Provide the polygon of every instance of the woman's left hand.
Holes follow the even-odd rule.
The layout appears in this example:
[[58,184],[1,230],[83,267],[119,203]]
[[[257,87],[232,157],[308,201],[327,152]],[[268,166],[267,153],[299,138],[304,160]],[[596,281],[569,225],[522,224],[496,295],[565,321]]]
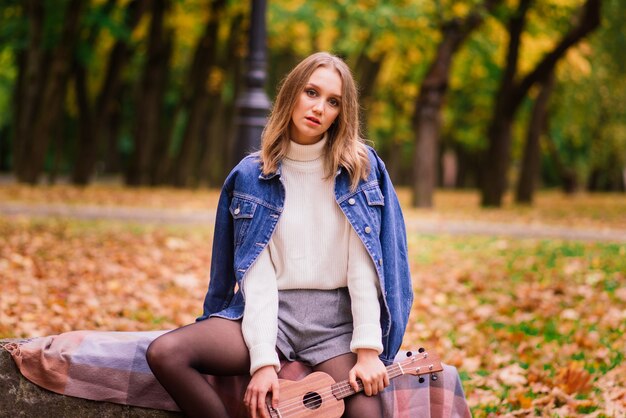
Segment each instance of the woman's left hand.
[[386,368],[378,356],[377,351],[370,349],[357,349],[357,361],[353,368],[350,370],[349,379],[351,386],[358,392],[358,385],[356,379],[359,378],[363,383],[365,395],[369,396],[376,395],[389,385],[389,380]]

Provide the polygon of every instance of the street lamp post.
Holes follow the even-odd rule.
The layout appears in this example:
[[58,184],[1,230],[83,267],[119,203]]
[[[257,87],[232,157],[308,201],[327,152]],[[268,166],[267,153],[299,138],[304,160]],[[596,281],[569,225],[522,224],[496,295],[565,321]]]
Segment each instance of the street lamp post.
[[236,130],[235,147],[233,154],[235,164],[248,153],[260,149],[261,134],[266,122],[266,118],[270,109],[270,103],[264,88],[266,77],[266,24],[265,20],[266,8],[266,0],[251,0],[251,14],[249,36],[248,66],[245,81],[245,85],[240,97],[236,100],[236,114],[235,125]]

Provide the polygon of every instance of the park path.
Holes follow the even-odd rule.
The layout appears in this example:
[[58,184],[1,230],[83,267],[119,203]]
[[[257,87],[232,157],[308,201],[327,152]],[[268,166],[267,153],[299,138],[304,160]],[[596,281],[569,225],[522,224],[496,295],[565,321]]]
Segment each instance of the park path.
[[[141,207],[117,207],[86,205],[44,204],[33,204],[6,202],[0,202],[0,215],[11,217],[49,217],[91,220],[112,220],[130,222],[176,225],[190,225],[209,224],[214,222],[215,210],[190,210],[186,211],[166,209],[156,209]],[[589,241],[601,241],[626,243],[626,230],[620,229],[587,229],[553,225],[475,221],[447,219],[442,220],[411,218],[406,219],[407,231],[430,234],[503,236],[521,238],[559,239]]]

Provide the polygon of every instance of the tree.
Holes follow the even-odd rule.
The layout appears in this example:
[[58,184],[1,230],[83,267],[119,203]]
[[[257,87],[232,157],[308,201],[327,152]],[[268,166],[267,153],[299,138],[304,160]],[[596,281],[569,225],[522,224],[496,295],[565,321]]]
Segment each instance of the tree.
[[483,21],[485,13],[492,10],[501,1],[497,0],[486,0],[481,6],[470,13],[464,18],[455,18],[444,21],[441,28],[442,38],[425,77],[421,83],[413,114],[413,125],[415,132],[415,142],[412,204],[416,207],[431,207],[433,192],[437,181],[439,146],[439,140],[441,128],[441,118],[440,114],[444,103],[448,87],[453,58],[464,41]]
[[541,152],[540,143],[540,139],[542,135],[546,130],[547,121],[549,113],[548,108],[549,100],[555,84],[555,75],[553,70],[541,85],[540,91],[535,101],[528,126],[528,131],[523,154],[520,176],[518,180],[515,199],[517,203],[530,204],[532,203],[538,177],[540,173]]
[[548,134],[544,139],[550,153],[543,161],[542,170],[543,180],[550,186],[562,186],[566,194],[585,188],[589,191],[623,191],[625,187],[624,170],[626,166],[626,108],[622,105],[626,100],[626,57],[622,52],[626,46],[626,35],[623,30],[623,17],[626,12],[626,3],[618,0],[604,0],[602,10],[602,27],[578,46],[567,54],[567,65],[560,65],[558,73],[559,82],[555,88]]
[[556,64],[570,47],[574,45],[597,27],[600,23],[600,9],[602,0],[586,0],[581,9],[581,13],[575,25],[565,34],[551,51],[547,53],[534,69],[517,82],[517,71],[521,38],[526,21],[527,13],[533,2],[532,0],[520,0],[518,7],[508,23],[509,40],[505,68],[495,102],[492,120],[487,134],[489,143],[484,166],[481,189],[481,205],[486,206],[501,206],[502,198],[507,186],[507,174],[510,163],[510,152],[512,140],[512,126],[517,112],[523,100],[532,86],[547,79],[553,70]]
[[172,32],[165,24],[165,16],[170,6],[170,0],[153,0],[151,4],[151,21],[149,30],[147,55],[136,99],[136,112],[133,136],[134,142],[134,148],[126,178],[126,184],[133,186],[150,184],[151,175],[154,171],[155,154],[167,143],[167,136],[168,130],[164,123],[167,119],[163,117],[163,101],[167,84],[169,67],[169,61],[172,50]]
[[15,102],[14,159],[15,172],[19,181],[32,184],[36,184],[43,169],[46,155],[53,133],[57,131],[62,117],[73,53],[79,27],[79,20],[84,4],[82,0],[69,0],[63,11],[62,24],[55,26],[61,29],[55,44],[49,49],[50,33],[46,33],[46,19],[52,20],[57,18],[51,5],[37,0],[27,0],[24,5],[25,16],[28,21],[28,42],[26,50],[19,52],[18,60],[19,74],[14,97]]
[[[131,0],[124,12],[124,20],[119,30],[121,34],[116,40],[110,52],[104,78],[94,103],[90,100],[87,84],[88,70],[86,60],[75,57],[73,70],[79,115],[79,128],[77,154],[81,157],[76,159],[72,175],[73,184],[84,185],[88,184],[94,172],[96,160],[100,153],[100,159],[111,153],[106,151],[105,145],[115,148],[115,142],[111,145],[111,135],[116,132],[114,114],[119,111],[123,72],[128,64],[131,50],[130,43],[130,34],[138,23],[146,8],[146,0]],[[102,25],[93,25],[87,38],[85,47],[93,51]],[[115,6],[116,0],[109,0],[103,7],[103,15],[107,16]],[[108,158],[110,166],[112,158]],[[109,170],[114,167],[104,167]]]
[[220,22],[223,21],[226,0],[217,0],[211,2],[209,15],[204,32],[198,42],[189,71],[184,91],[183,99],[187,112],[187,120],[177,161],[174,167],[172,179],[175,186],[189,186],[193,181],[192,176],[197,173],[195,169],[199,161],[198,152],[207,140],[207,130],[211,95],[208,89],[207,82],[211,68],[216,64],[216,60],[218,39],[217,34]]

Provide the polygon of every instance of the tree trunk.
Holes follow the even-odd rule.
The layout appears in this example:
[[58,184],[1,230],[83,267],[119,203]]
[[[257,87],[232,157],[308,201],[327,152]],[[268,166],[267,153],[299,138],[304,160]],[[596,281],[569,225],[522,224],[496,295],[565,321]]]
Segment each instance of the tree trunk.
[[18,54],[18,77],[14,94],[15,117],[14,122],[15,129],[14,134],[13,166],[17,178],[22,181],[26,181],[25,171],[28,164],[28,155],[33,146],[33,129],[36,119],[44,83],[46,66],[43,66],[44,54],[42,43],[45,13],[43,3],[38,0],[27,0],[24,6],[24,13],[28,22],[28,45],[26,49]]
[[457,157],[457,176],[455,180],[456,188],[459,189],[463,189],[476,188],[481,182],[481,155],[473,149],[469,150],[464,146],[460,144],[456,144],[454,147],[454,151]]
[[104,146],[104,151],[103,172],[109,174],[118,174],[124,171],[122,156],[119,149],[119,143],[120,133],[122,128],[123,118],[121,106],[121,102],[129,90],[128,83],[120,82],[120,90],[117,95],[117,99],[112,102],[113,104],[109,109],[107,113],[106,118],[101,129],[101,135]]
[[[165,181],[165,177],[164,173],[167,173],[167,166],[161,166],[161,162],[165,160],[168,155],[174,122],[173,117],[162,117],[159,124],[159,127],[155,134],[152,155],[148,164],[148,181],[151,186],[155,186],[161,184]],[[173,50],[173,30],[168,30],[165,40],[164,50],[163,53],[166,57],[162,71],[162,82],[160,89],[158,102],[162,104],[159,109],[161,115],[165,114],[166,109],[163,105],[165,93],[166,82],[169,72],[168,62]]]
[[209,18],[203,35],[198,42],[189,76],[189,83],[186,90],[188,101],[188,115],[187,124],[184,132],[181,146],[177,161],[175,174],[173,180],[175,186],[182,187],[189,185],[193,180],[194,169],[197,163],[198,150],[202,145],[207,146],[208,139],[202,134],[207,132],[210,97],[207,82],[211,67],[216,63],[217,34],[226,4],[225,0],[212,1]]
[[[103,172],[108,173],[118,173],[123,171],[121,155],[118,149],[118,142],[123,120],[121,107],[123,99],[131,89],[128,82],[121,77],[133,53],[132,46],[128,39],[119,39],[115,44],[111,53],[105,81],[96,104],[97,121],[99,126],[100,136],[105,152]],[[147,10],[149,4],[147,0],[132,0],[129,4],[126,14],[127,26],[130,34],[134,30]]]
[[[227,163],[230,161],[229,146],[233,138],[233,117],[235,113],[234,100],[228,100],[224,95],[224,87],[220,92],[220,96],[211,101],[217,104],[211,109],[208,138],[201,153],[200,164],[198,170],[199,183],[206,183],[210,185],[221,185],[224,179],[232,167]],[[238,14],[231,19],[228,41],[224,54],[220,59],[220,67],[230,78],[223,83],[231,83],[235,88],[241,77],[243,66],[243,61],[238,53],[245,40],[241,26],[244,19],[243,14]],[[236,92],[231,97],[238,97]]]
[[356,62],[354,71],[359,89],[359,98],[365,103],[370,101],[375,85],[385,57],[384,53],[374,59],[368,56],[364,47]]
[[546,54],[536,67],[517,84],[515,80],[521,35],[524,27],[526,14],[533,0],[521,0],[515,16],[510,20],[508,25],[510,38],[508,48],[506,66],[494,108],[494,112],[488,133],[488,139],[489,143],[481,190],[481,206],[501,206],[503,196],[507,187],[507,176],[510,164],[510,151],[512,140],[512,128],[516,113],[528,91],[535,83],[544,82],[552,71],[560,58],[564,55],[567,50],[599,25],[601,0],[587,0],[583,6],[580,18],[573,28],[563,37],[552,51]]
[[[368,38],[363,46],[354,66],[354,70],[356,82],[359,89],[359,97],[362,108],[369,109],[371,103],[376,81],[380,72],[386,53],[382,53],[374,59],[367,55],[367,51],[375,37],[371,31]],[[361,122],[364,136],[368,138],[368,116],[367,112],[362,112]]]
[[164,17],[170,5],[170,0],[154,0],[150,3],[152,16],[149,33],[147,56],[137,97],[135,109],[135,123],[133,131],[134,149],[128,169],[125,183],[132,186],[145,185],[150,183],[151,160],[154,154],[154,148],[162,126],[162,107],[168,72],[168,64],[171,51],[171,42],[168,38],[172,33],[164,27]]
[[561,179],[563,191],[566,195],[571,195],[578,191],[579,185],[578,177],[576,171],[564,163],[551,137],[547,134],[545,143],[549,154],[552,158]]
[[[414,167],[412,183],[413,187],[412,206],[417,207],[433,207],[432,199],[437,180],[440,129],[441,125],[441,109],[445,101],[453,58],[464,41],[483,21],[484,10],[479,10],[463,20],[456,19],[445,23],[442,31],[443,36],[433,60],[420,88],[413,115],[413,126],[415,131],[416,139],[413,161]],[[500,1],[496,0],[486,0],[483,6],[490,11]]]
[[[105,78],[93,106],[86,97],[77,99],[85,104],[79,106],[79,137],[77,157],[72,176],[73,184],[84,185],[88,184],[95,170],[96,156],[105,146],[105,140],[112,129],[113,114],[119,105],[118,101],[121,93],[122,73],[130,57],[130,49],[128,39],[122,38],[116,40],[109,57]],[[128,31],[132,32],[138,23],[146,5],[145,0],[132,0],[127,7],[125,21]],[[84,90],[86,95],[86,87],[77,84],[86,82],[86,76],[78,74],[87,70],[78,68],[81,64],[77,62],[75,68],[76,92]],[[116,0],[109,0],[105,7],[105,13],[109,13],[114,7]],[[98,35],[97,31],[93,31],[89,37],[88,44],[93,45]],[[110,169],[105,162],[105,171]]]
[[520,0],[518,8],[509,21],[508,26],[509,40],[506,58],[506,64],[494,106],[494,114],[487,134],[489,145],[484,166],[484,171],[481,177],[482,201],[482,206],[500,206],[502,195],[507,186],[507,175],[511,143],[511,129],[514,118],[516,107],[512,100],[512,92],[515,87],[515,79],[522,33],[526,22],[527,13],[533,0]]
[[[379,57],[376,61],[372,61],[369,57],[366,57],[364,65],[368,68],[362,74],[358,85],[359,85],[361,91],[360,98],[361,106],[365,109],[370,109],[371,107],[373,88],[374,87],[383,62],[383,57]],[[368,112],[362,112],[362,126],[364,131],[363,135],[368,138],[369,122]]]
[[524,204],[532,204],[537,181],[539,177],[541,154],[540,141],[541,135],[545,132],[548,116],[548,103],[555,84],[555,76],[554,69],[543,84],[534,104],[529,124],[527,137],[525,145],[520,176],[518,180],[516,195],[516,202]]
[[67,142],[69,142],[65,134],[66,125],[68,120],[68,116],[65,112],[60,119],[59,123],[56,124],[55,130],[52,135],[49,153],[51,157],[51,164],[48,173],[48,184],[52,185],[56,184],[59,175],[61,171],[61,165],[63,161]]
[[87,185],[89,178],[86,171],[92,166],[95,152],[95,148],[93,144],[97,132],[94,125],[94,115],[93,108],[89,100],[87,88],[87,72],[84,65],[75,61],[74,66],[75,95],[78,108],[78,137],[77,152],[75,158],[75,164],[72,176],[73,183],[79,185]]
[[[74,79],[76,100],[78,109],[78,142],[74,168],[72,175],[74,184],[86,185],[88,178],[85,174],[87,164],[90,164],[94,157],[95,149],[92,145],[94,142],[95,137],[98,133],[94,125],[94,109],[89,100],[88,87],[88,78],[87,69],[84,63],[75,55],[72,67]],[[99,25],[92,25],[87,36],[85,41],[86,45],[93,46],[97,40],[100,30]],[[103,7],[102,12],[108,15],[115,6],[117,0],[108,0]],[[59,140],[58,144],[63,143]]]
[[36,184],[43,169],[48,147],[53,133],[63,115],[64,99],[70,72],[70,65],[78,32],[80,14],[84,2],[80,0],[70,0],[66,9],[61,38],[57,46],[53,49],[49,60],[40,63],[48,67],[46,79],[41,91],[41,100],[37,110],[34,122],[27,147],[21,158],[21,166],[17,174],[20,181],[32,184]]
[[10,154],[10,144],[9,139],[10,133],[10,129],[9,125],[5,125],[0,127],[0,172],[8,172],[10,168],[9,160]]

